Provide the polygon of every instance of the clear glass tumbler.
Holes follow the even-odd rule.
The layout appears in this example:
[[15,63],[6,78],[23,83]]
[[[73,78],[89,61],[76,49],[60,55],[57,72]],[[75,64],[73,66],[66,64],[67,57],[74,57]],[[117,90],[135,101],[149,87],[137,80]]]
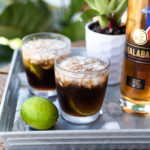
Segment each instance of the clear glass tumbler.
[[59,55],[63,55],[70,52],[71,47],[71,43],[70,39],[65,36],[59,34],[51,33],[36,33],[27,36],[22,39],[22,53],[23,61],[28,81],[30,91],[35,95],[43,96],[47,97],[56,95],[56,89],[54,71],[54,61],[55,57]]
[[105,58],[106,57],[101,56],[98,58],[91,57],[87,56],[83,56],[72,53],[71,54],[70,56],[60,56],[56,57],[55,62],[55,74],[56,86],[59,104],[61,109],[61,113],[64,119],[72,123],[79,124],[85,124],[90,123],[94,121],[99,117],[104,98],[107,85],[109,70],[110,63],[109,59]]

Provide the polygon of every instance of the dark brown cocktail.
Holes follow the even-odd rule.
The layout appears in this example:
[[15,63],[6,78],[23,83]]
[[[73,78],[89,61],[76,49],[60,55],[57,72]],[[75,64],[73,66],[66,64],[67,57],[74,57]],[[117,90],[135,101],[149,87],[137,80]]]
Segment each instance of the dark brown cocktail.
[[[54,72],[54,68],[51,68],[47,70],[43,69],[41,69],[41,73],[38,77],[35,72],[34,74],[28,66],[25,66],[25,68],[28,79],[30,86],[39,90],[55,90],[56,86],[55,83]],[[40,68],[40,66],[35,66],[35,68],[38,67]]]
[[55,91],[56,85],[55,86],[54,66],[54,61],[55,57],[61,54],[62,55],[68,53],[70,53],[70,40],[67,38],[61,35],[50,33],[37,33],[39,34],[35,34],[25,37],[23,40],[22,53],[25,69],[30,87],[31,92],[35,94],[37,94],[40,90],[40,93],[48,93],[46,92],[53,93],[48,95],[51,96],[55,95]]
[[63,117],[67,120],[71,122],[80,124],[85,123],[93,122],[99,116],[99,112],[102,106],[107,85],[108,76],[109,70],[109,61],[107,60],[89,57],[77,56],[72,56],[61,59],[61,57],[56,58],[55,63],[55,69],[56,85],[59,103],[61,108]]

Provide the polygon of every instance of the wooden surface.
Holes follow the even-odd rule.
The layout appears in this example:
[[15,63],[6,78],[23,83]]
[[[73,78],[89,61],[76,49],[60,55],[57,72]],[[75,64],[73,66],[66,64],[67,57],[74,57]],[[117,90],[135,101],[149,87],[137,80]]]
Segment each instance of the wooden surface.
[[[1,69],[0,70],[0,104],[1,102],[3,92],[7,77],[9,70],[9,65]],[[76,43],[72,43],[72,47],[84,47],[85,46],[85,42],[74,42]],[[0,150],[5,150],[4,146],[1,139],[0,140]]]
[[0,102],[1,104],[1,100],[4,88],[7,76],[9,69],[9,64],[8,66],[2,69],[0,69]]
[[[7,76],[9,69],[9,64],[8,66],[2,69],[0,69],[0,102],[1,104],[1,100],[4,88],[7,77]],[[1,139],[0,140],[0,150],[5,150],[4,146]]]

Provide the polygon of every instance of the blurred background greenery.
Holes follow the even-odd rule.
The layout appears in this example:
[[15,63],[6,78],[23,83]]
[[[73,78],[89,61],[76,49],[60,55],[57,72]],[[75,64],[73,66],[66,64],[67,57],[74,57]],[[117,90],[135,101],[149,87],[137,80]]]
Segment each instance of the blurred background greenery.
[[63,34],[69,37],[73,41],[74,41],[84,40],[84,36],[85,32],[84,29],[84,24],[78,21],[78,16],[81,14],[79,13],[85,9],[86,9],[85,2],[85,0],[0,0],[0,67],[4,66],[5,65],[10,62],[13,50],[19,48],[21,45],[21,38],[25,36],[26,35],[37,32],[55,32]]

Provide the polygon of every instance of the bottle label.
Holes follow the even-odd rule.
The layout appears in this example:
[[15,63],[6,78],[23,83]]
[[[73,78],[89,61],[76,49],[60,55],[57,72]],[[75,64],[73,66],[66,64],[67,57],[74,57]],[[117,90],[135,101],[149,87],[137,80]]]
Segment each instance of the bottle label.
[[142,29],[136,29],[133,34],[133,39],[136,44],[140,45],[144,45],[146,42],[147,44],[148,38],[149,40],[147,32]]
[[141,79],[137,79],[129,76],[127,76],[126,85],[127,85],[133,88],[140,89],[144,90],[145,86],[145,80]]
[[136,46],[128,43],[126,43],[126,49],[125,53],[126,52],[125,54],[128,60],[129,58],[129,60],[137,63],[146,64],[150,64],[150,48]]

